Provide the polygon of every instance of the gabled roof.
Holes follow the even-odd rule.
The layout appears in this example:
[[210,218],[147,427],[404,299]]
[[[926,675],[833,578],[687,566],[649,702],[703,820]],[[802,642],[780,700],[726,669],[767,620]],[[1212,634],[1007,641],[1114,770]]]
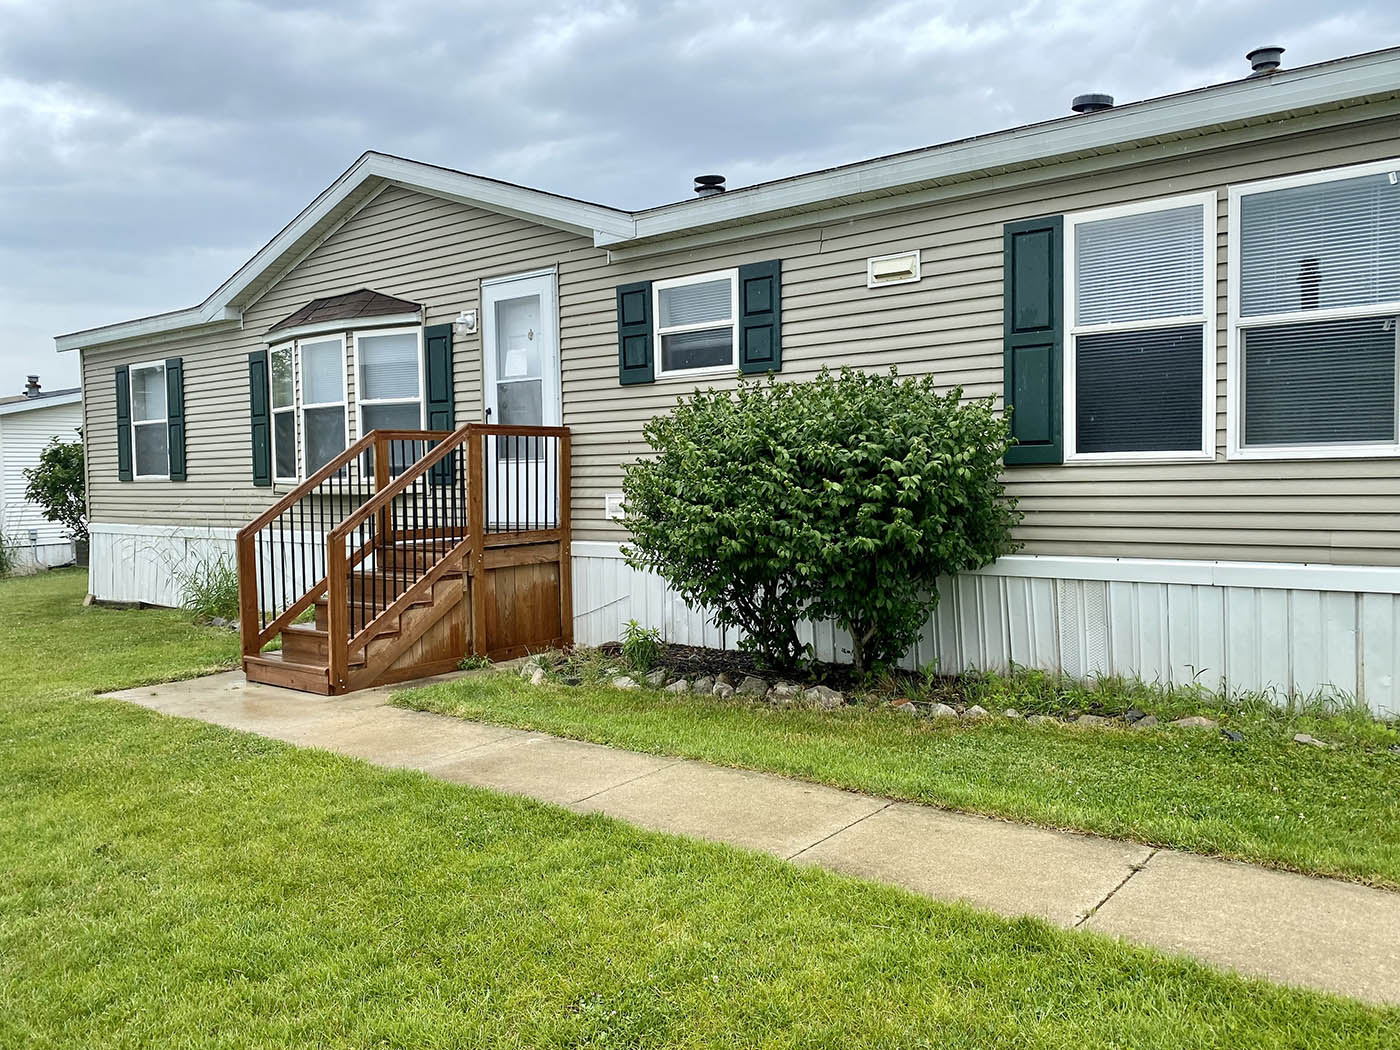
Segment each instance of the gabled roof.
[[363,288],[353,292],[315,299],[269,328],[268,333],[326,322],[418,313],[422,304]]
[[1400,98],[1400,47],[1216,85],[960,140],[635,212],[630,212],[380,153],[367,152],[250,260],[200,304],[187,309],[56,336],[56,348],[61,351],[240,321],[243,308],[319,240],[325,237],[387,183],[583,234],[612,251],[730,228],[741,232],[746,225],[973,180],[982,177],[1201,135],[1224,128],[1242,128],[1300,114],[1339,108],[1362,101]]

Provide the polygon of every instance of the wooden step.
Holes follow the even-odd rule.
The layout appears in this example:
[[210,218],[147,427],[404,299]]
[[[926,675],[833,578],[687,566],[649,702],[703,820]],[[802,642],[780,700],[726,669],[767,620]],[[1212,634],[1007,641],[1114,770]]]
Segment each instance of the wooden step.
[[331,695],[327,668],[283,659],[282,653],[272,652],[243,658],[244,674],[248,681],[323,695]]
[[282,631],[282,655],[285,660],[297,663],[323,667],[329,665],[327,630],[308,624],[292,624]]

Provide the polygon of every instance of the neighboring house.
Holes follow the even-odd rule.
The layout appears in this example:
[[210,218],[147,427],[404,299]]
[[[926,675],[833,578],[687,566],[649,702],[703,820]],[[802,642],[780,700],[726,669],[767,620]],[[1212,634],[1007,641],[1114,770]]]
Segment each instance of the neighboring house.
[[[579,642],[603,642],[632,616],[685,643],[728,641],[654,579],[620,560],[620,467],[644,451],[643,422],[698,385],[729,385],[737,371],[801,379],[830,364],[929,373],[972,396],[1005,396],[1021,444],[1007,456],[1006,483],[1024,511],[1019,554],[954,582],[910,660],[953,668],[1019,664],[1308,692],[1325,685],[1363,695],[1376,711],[1400,711],[1400,439],[1397,424],[1396,322],[1400,301],[1400,48],[1275,72],[1263,53],[1249,78],[1114,108],[1090,102],[1065,118],[766,183],[631,213],[369,152],[198,307],[57,337],[59,351],[81,350],[89,460],[93,592],[100,598],[175,603],[171,566],[231,545],[234,532],[368,428],[481,421],[563,424],[572,430],[573,624]],[[822,626],[813,635],[820,654],[840,657],[841,638]]]
[[37,465],[41,451],[55,437],[66,441],[79,440],[82,421],[81,390],[76,388],[43,393],[37,375],[29,375],[24,394],[0,399],[0,535],[17,553],[20,567],[55,566],[74,561],[74,544],[62,526],[45,520],[41,509],[26,499],[27,480],[23,472]]

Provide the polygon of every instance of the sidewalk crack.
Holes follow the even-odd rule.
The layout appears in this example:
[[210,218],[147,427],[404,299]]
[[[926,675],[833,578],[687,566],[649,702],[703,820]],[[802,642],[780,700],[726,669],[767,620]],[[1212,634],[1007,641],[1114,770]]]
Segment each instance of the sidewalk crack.
[[1161,851],[1157,848],[1152,848],[1143,860],[1130,866],[1129,872],[1109,892],[1074,923],[1073,928],[1077,929],[1081,927],[1091,918],[1131,880],[1137,873],[1144,869],[1151,860]]
[[791,861],[849,829],[890,807],[895,802],[891,800],[878,808],[860,817],[846,825],[811,843],[785,858],[786,860]]
[[654,775],[673,766],[685,761],[685,759],[677,759],[666,764],[615,784],[611,784],[594,792],[572,801],[568,805],[578,805],[599,795]]

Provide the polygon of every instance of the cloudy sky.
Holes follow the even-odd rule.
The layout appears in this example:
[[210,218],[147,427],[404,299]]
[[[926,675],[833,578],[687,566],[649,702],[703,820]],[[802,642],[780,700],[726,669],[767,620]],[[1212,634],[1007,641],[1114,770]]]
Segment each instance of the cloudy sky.
[[1074,2],[771,0],[758,6],[713,2],[472,3],[465,0],[315,0],[263,3],[252,0],[0,0],[0,395],[20,391],[25,373],[39,371],[47,388],[77,383],[76,356],[54,354],[51,335],[198,303],[366,149],[377,149],[631,209],[687,196],[694,173],[722,171],[734,186],[1061,115],[1073,94],[1094,90],[1133,100],[1242,76],[1250,46],[1281,43],[1291,66],[1400,43],[1400,7],[1391,0],[1251,0]]

